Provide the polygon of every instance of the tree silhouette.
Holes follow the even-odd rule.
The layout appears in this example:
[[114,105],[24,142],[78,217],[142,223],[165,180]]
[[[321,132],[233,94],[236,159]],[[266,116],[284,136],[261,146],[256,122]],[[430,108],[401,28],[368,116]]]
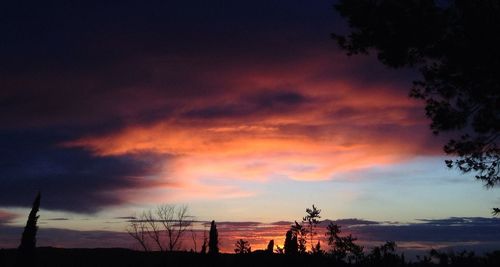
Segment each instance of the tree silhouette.
[[307,252],[306,251],[306,247],[307,239],[306,241],[307,233],[308,233],[306,228],[301,224],[299,224],[296,220],[293,225],[291,227],[292,232],[297,244],[298,244],[298,252],[303,253]]
[[306,211],[307,215],[303,218],[303,222],[305,222],[308,224],[309,228],[306,234],[310,236],[311,251],[314,251],[315,248],[313,240],[314,236],[318,234],[314,231],[316,227],[319,222],[321,210],[316,208],[313,204],[312,209],[306,208]]
[[35,261],[36,238],[37,230],[38,230],[37,223],[39,216],[37,213],[39,211],[41,195],[39,191],[33,203],[31,211],[30,211],[26,225],[22,234],[21,243],[18,249],[18,258],[16,262],[17,266],[33,266]]
[[[397,266],[401,260],[398,255],[394,253],[396,248],[396,242],[389,241],[382,245],[374,247],[371,252],[368,256],[368,260],[370,261],[372,265],[381,266]],[[469,266],[474,266],[473,264]],[[470,265],[465,265],[468,266]]]
[[161,251],[170,251],[179,250],[182,244],[182,238],[187,230],[193,225],[193,216],[189,215],[187,206],[180,206],[163,204],[158,206],[156,209],[144,211],[138,218],[131,220],[127,229],[127,231],[131,237],[135,239],[145,251],[151,250],[149,246],[150,240]]
[[298,247],[297,238],[294,234],[292,230],[288,230],[286,233],[284,247],[284,251],[286,255],[294,255],[298,253]]
[[207,252],[207,238],[204,238],[202,246],[200,252],[202,254],[206,254]]
[[274,250],[274,240],[270,240],[267,246],[266,252],[269,252],[267,253],[272,254]]
[[430,127],[435,134],[447,132],[451,137],[443,149],[448,154],[458,158],[446,161],[448,168],[456,167],[464,173],[475,173],[477,179],[482,180],[488,188],[500,184],[500,148],[497,143],[500,133],[500,40],[497,36],[500,31],[500,2],[496,0],[471,1],[465,0],[436,1],[432,0],[409,1],[387,0],[340,0],[335,8],[348,22],[351,32],[347,35],[332,34],[342,49],[346,49],[349,55],[374,51],[382,63],[393,68],[408,67],[418,69],[421,75],[420,80],[415,81],[410,96],[425,101],[426,114],[432,121]]
[[148,233],[147,229],[148,225],[146,220],[144,220],[144,216],[138,217],[140,218],[130,220],[130,223],[126,230],[127,230],[127,232],[132,238],[138,242],[140,246],[145,250],[143,251],[149,251],[150,249],[147,242]]
[[251,247],[248,241],[242,240],[244,239],[239,239],[235,244],[235,248],[234,250],[236,254],[244,254],[251,253]]
[[211,223],[210,231],[209,234],[208,253],[212,255],[217,254],[219,253],[218,240],[218,233],[214,219]]
[[325,254],[325,250],[324,252],[321,248],[321,244],[319,240],[318,241],[316,245],[312,247],[312,254],[317,256],[321,256]]
[[192,224],[192,216],[189,214],[187,206],[163,205],[159,205],[156,210],[156,214],[163,227],[163,229],[166,233],[168,238],[168,244],[167,246],[168,250],[172,251],[180,248],[181,244],[182,237],[184,234]]
[[354,243],[357,239],[352,237],[352,235],[344,236],[345,237],[340,236],[341,230],[340,226],[331,222],[327,227],[327,231],[328,243],[332,248],[331,252],[334,258],[338,261],[342,261],[347,258],[348,263],[351,263],[352,261],[359,262],[364,258],[363,247],[362,247]]

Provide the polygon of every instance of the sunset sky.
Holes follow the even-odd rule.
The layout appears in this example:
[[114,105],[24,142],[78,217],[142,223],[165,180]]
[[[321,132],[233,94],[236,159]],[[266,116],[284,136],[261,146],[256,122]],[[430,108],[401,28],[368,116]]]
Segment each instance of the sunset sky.
[[[187,204],[197,220],[226,222],[227,231],[219,230],[226,239],[226,246],[231,246],[238,232],[251,231],[259,237],[283,236],[290,221],[302,219],[306,208],[314,204],[322,209],[323,219],[358,219],[365,228],[354,231],[364,240],[404,239],[408,244],[420,243],[475,242],[499,241],[500,236],[476,235],[457,237],[451,232],[438,240],[431,238],[437,226],[460,227],[468,222],[475,231],[486,222],[499,232],[500,222],[491,218],[490,208],[500,205],[498,191],[486,189],[472,177],[446,168],[442,148],[447,136],[432,136],[422,102],[407,97],[412,83],[419,75],[410,69],[387,69],[373,56],[346,56],[329,36],[333,32],[346,33],[346,24],[333,8],[334,1],[318,0],[190,1],[120,1],[112,4],[99,1],[22,2],[10,1],[0,7],[0,234],[0,247],[16,247],[32,201],[39,189],[42,193],[39,244],[67,247],[131,246],[132,241],[123,233],[129,217],[162,203]],[[393,231],[373,231],[377,224],[406,226],[408,232],[430,226],[429,239],[399,235]],[[84,238],[77,233],[94,234],[99,238]],[[234,229],[236,222],[246,222]]]

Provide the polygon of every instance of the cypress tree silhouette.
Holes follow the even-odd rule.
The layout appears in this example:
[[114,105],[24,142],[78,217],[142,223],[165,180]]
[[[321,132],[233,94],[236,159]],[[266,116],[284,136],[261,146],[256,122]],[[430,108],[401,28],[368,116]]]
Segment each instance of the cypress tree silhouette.
[[216,226],[215,221],[212,221],[211,224],[209,235],[209,245],[208,243],[209,248],[208,253],[213,255],[219,253],[218,240],[218,232]]
[[200,253],[202,254],[206,254],[207,252],[207,238],[204,238],[204,239],[201,249]]
[[269,252],[267,253],[272,254],[274,250],[274,240],[270,240],[267,246],[266,252]]
[[298,250],[297,237],[294,235],[292,230],[288,230],[286,233],[286,236],[284,246],[285,254],[289,255],[293,255],[297,254]]
[[37,225],[37,221],[39,217],[36,213],[39,211],[41,195],[39,191],[34,201],[24,230],[22,236],[21,243],[18,249],[18,258],[15,266],[33,266],[35,262],[36,236],[36,234],[38,229]]

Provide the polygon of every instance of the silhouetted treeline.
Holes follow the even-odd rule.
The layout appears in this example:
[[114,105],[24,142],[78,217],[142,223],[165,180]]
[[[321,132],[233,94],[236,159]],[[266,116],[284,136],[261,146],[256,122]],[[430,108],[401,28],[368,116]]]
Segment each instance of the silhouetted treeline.
[[[318,227],[321,210],[312,205],[312,209],[306,209],[306,213],[301,222],[295,221],[285,235],[284,247],[275,246],[274,240],[270,240],[265,250],[252,251],[250,242],[240,239],[235,242],[235,254],[224,254],[219,251],[218,231],[215,221],[211,221],[208,243],[205,237],[201,251],[191,250],[190,252],[174,250],[178,241],[170,242],[169,250],[139,251],[124,249],[78,249],[36,248],[37,214],[40,204],[40,194],[38,194],[31,209],[19,249],[0,249],[0,267],[6,266],[21,266],[25,267],[48,266],[181,266],[282,266],[290,267],[297,266],[357,266],[361,267],[440,266],[477,266],[481,267],[500,266],[500,250],[480,257],[471,252],[446,253],[435,250],[431,250],[428,255],[411,260],[406,260],[404,254],[396,252],[396,242],[388,242],[367,250],[356,243],[357,238],[352,236],[343,234],[339,225],[331,223],[327,226],[325,235],[328,241],[328,247],[322,248],[320,241],[315,237],[323,233]],[[132,228],[129,232],[133,238],[139,241],[143,241],[138,233],[144,232],[142,227],[149,227],[140,220],[134,220],[136,228]],[[180,236],[188,224],[177,219],[177,224],[170,224],[183,231],[172,232]],[[148,223],[150,227],[159,220],[143,220]],[[180,217],[185,218],[187,208],[183,208]],[[164,247],[159,241],[159,248]],[[172,222],[170,220],[158,222]]]
[[[388,251],[384,252],[382,248],[377,252],[368,254],[362,262],[349,264],[343,261],[338,261],[329,254],[309,254],[288,255],[258,251],[242,254],[222,254],[214,255],[180,251],[168,252],[147,252],[124,249],[70,249],[48,248],[37,248],[37,262],[34,266],[69,266],[73,267],[86,266],[145,266],[218,266],[222,267],[231,266],[281,266],[285,267],[304,266],[344,266],[377,267],[382,266],[386,267],[397,266],[422,267],[429,266],[444,266],[457,267],[462,266],[495,267],[500,266],[500,250],[483,256],[475,255],[471,252],[451,253],[444,253],[435,251],[419,259],[405,260],[403,256]],[[0,266],[10,267],[15,265],[16,249],[0,249]]]

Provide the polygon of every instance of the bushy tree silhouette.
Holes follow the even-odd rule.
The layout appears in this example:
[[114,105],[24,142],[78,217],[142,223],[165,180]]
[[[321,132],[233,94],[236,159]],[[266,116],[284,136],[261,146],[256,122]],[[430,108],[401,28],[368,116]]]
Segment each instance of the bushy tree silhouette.
[[218,254],[219,253],[218,240],[218,233],[216,225],[214,219],[211,223],[210,231],[209,234],[208,253],[212,255]]
[[18,255],[16,265],[19,266],[33,266],[35,262],[36,252],[35,254],[36,244],[36,236],[38,228],[37,223],[39,216],[37,214],[39,210],[41,197],[41,193],[39,191],[33,203],[31,211],[30,211],[26,225],[22,234],[21,243],[18,249]]
[[244,239],[239,239],[235,244],[235,248],[234,250],[236,254],[246,254],[251,253],[251,247],[248,241],[242,240]]
[[341,230],[340,226],[331,222],[327,227],[327,233],[328,243],[332,248],[331,255],[338,261],[344,261],[346,258],[349,263],[354,262],[361,262],[364,256],[362,247],[354,243],[357,239],[352,237],[352,235],[344,236],[345,237],[340,236]]
[[396,244],[395,242],[389,241],[382,245],[374,247],[369,255],[367,260],[373,265],[378,266],[399,266],[401,260],[399,256],[395,254]]
[[490,188],[500,183],[500,149],[498,142],[500,134],[500,39],[497,35],[500,30],[500,2],[496,0],[469,1],[465,0],[436,1],[432,0],[409,1],[387,0],[340,0],[335,7],[340,14],[347,19],[351,30],[348,35],[332,34],[342,49],[346,49],[349,55],[361,53],[375,52],[382,63],[391,67],[412,67],[419,70],[421,78],[415,82],[410,96],[425,101],[426,115],[432,120],[431,127],[434,133],[447,132],[451,137],[443,150],[457,159],[445,161],[448,167],[456,167],[464,173],[473,173]]

